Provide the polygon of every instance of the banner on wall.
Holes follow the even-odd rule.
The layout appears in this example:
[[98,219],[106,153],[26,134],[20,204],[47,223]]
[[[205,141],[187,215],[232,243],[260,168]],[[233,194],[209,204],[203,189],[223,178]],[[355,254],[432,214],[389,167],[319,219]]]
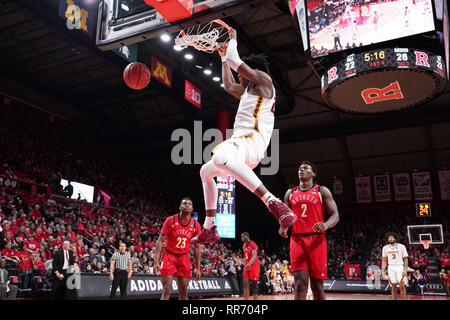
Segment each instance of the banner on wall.
[[393,184],[395,201],[402,201],[411,200],[412,197],[411,192],[411,184],[410,177],[409,173],[396,173],[398,174],[393,174]]
[[172,69],[167,66],[153,56],[151,58],[151,73],[152,77],[164,85],[170,88],[172,87]]
[[372,202],[371,183],[371,177],[369,176],[365,176],[363,177],[355,177],[356,202],[359,203],[368,203]]
[[390,179],[390,177],[387,173],[383,175],[378,175],[374,176],[375,196],[375,201],[378,202],[382,202],[391,201]]
[[430,172],[416,172],[412,174],[414,189],[415,195],[415,199],[418,200],[432,200],[432,194],[431,179]]
[[342,195],[343,193],[343,184],[342,179],[338,178],[334,177],[336,178],[333,178],[333,193],[336,195]]
[[344,264],[345,277],[349,278],[353,277],[354,274],[356,274],[360,276],[360,265],[358,264]]
[[441,170],[439,171],[438,172],[439,179],[441,198],[443,200],[450,200],[450,170]]

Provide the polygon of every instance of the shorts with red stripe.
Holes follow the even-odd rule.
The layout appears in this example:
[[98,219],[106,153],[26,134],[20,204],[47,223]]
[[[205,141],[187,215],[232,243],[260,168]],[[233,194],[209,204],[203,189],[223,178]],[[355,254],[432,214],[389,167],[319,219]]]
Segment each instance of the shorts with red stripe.
[[317,279],[327,279],[327,246],[325,234],[294,234],[291,236],[290,247],[290,259],[292,272],[301,270],[305,270],[309,271],[311,277]]
[[252,267],[249,269],[243,269],[243,279],[248,279],[252,281],[257,281],[259,280],[260,268],[258,263],[258,268],[254,268]]
[[161,268],[160,266],[161,277],[168,276],[174,276],[178,277],[191,278],[191,266],[189,253],[183,254],[174,254],[166,250],[164,250],[161,261]]

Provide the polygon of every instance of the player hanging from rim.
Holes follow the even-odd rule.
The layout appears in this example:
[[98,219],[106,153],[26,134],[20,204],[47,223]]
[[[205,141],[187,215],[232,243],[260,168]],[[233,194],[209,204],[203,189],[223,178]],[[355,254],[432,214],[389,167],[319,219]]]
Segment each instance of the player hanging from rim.
[[[261,181],[253,171],[263,157],[270,140],[274,124],[274,112],[276,93],[269,73],[268,64],[264,56],[250,56],[241,60],[237,50],[236,31],[232,29],[230,35],[231,39],[227,47],[219,51],[222,61],[222,76],[225,89],[228,93],[240,100],[238,110],[235,119],[233,136],[212,149],[213,154],[212,159],[202,166],[200,173],[204,193],[206,216],[202,230],[199,236],[193,239],[193,243],[204,243],[216,241],[220,238],[215,224],[215,220],[218,192],[214,177],[230,175],[261,199],[278,221],[282,228],[289,228],[297,219],[290,208],[268,191]],[[239,84],[235,82],[231,69],[238,73]]]
[[[181,200],[179,208],[180,212],[167,218],[162,227],[156,246],[154,258],[154,273],[156,276],[161,275],[163,288],[161,296],[161,300],[169,300],[172,289],[173,277],[177,277],[179,296],[180,300],[188,300],[188,284],[191,277],[191,266],[189,252],[192,237],[198,235],[200,231],[200,225],[191,215],[193,208],[193,203],[190,198],[185,197]],[[200,267],[201,253],[200,244],[195,244],[195,258],[197,267],[196,272],[196,281],[200,280]],[[159,262],[164,245],[164,250],[160,265]]]
[[357,38],[357,23],[356,18],[352,18],[352,40],[356,40]]
[[[298,174],[300,182],[298,186],[292,189],[287,190],[284,199],[285,203],[291,207],[299,219],[293,224],[290,245],[290,253],[291,269],[294,275],[295,283],[295,300],[305,300],[309,286],[308,281],[310,281],[311,289],[315,300],[325,300],[323,279],[327,279],[327,245],[325,235],[325,231],[335,226],[339,220],[339,215],[337,207],[330,190],[324,186],[320,186],[314,182],[318,171],[313,164],[308,161],[303,161],[299,167]],[[280,228],[279,232],[281,236],[287,238],[287,229]],[[326,209],[329,215],[329,219],[324,222],[323,214]]]
[[258,294],[258,285],[260,270],[260,262],[258,258],[258,247],[255,242],[250,239],[248,231],[241,234],[241,239],[243,243],[243,250],[245,258],[245,264],[243,272],[244,286],[244,299],[248,300],[251,294],[255,300],[257,300]]
[[426,14],[430,14],[431,12],[430,8],[429,3],[428,1],[423,1],[423,3],[424,9],[422,13],[423,15]]
[[[408,266],[408,254],[406,248],[403,244],[397,242],[399,237],[394,233],[392,232],[387,234],[388,245],[385,245],[382,250],[382,277],[384,280],[388,279],[392,287],[392,296],[393,300],[397,300],[397,283],[400,287],[401,299],[404,300],[406,299],[406,290],[404,280],[407,276]],[[386,266],[388,266],[388,277],[386,274]]]
[[403,18],[404,22],[404,26],[407,27],[409,26],[409,10],[407,6],[406,5]]
[[378,14],[376,10],[374,12],[373,19],[373,23],[375,27],[375,30],[379,29],[378,28],[378,21],[381,16],[381,14]]

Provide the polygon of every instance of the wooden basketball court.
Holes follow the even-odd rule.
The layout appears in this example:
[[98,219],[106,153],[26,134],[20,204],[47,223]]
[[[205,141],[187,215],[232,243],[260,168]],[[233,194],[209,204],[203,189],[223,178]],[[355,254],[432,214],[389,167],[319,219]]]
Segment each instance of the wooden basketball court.
[[[391,295],[371,294],[364,294],[342,293],[326,293],[327,300],[392,300]],[[294,294],[282,294],[280,295],[269,295],[259,296],[257,300],[294,300]],[[450,297],[442,297],[420,296],[416,296],[408,295],[406,300],[450,300]],[[216,298],[201,299],[204,300],[244,300],[244,297],[220,297]]]

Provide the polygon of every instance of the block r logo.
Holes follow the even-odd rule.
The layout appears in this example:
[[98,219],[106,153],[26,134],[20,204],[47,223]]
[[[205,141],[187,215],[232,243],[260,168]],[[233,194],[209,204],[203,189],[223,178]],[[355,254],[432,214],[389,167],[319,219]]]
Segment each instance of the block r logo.
[[392,100],[403,99],[404,97],[398,81],[394,81],[396,82],[390,83],[386,88],[368,88],[362,91],[361,90],[361,95],[364,100],[366,104],[370,104],[383,101]]

